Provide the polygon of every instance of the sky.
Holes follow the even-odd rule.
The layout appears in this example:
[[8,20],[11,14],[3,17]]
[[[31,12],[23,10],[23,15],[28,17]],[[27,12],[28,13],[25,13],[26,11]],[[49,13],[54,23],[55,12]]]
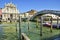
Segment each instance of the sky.
[[60,0],[0,0],[0,8],[4,8],[5,2],[6,4],[10,2],[11,2],[16,5],[17,8],[21,13],[26,12],[32,9],[35,10],[39,11],[44,10],[60,10]]

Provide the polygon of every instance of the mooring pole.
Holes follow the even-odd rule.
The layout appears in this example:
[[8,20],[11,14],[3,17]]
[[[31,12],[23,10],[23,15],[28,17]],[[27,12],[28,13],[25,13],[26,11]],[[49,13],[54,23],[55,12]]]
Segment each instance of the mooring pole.
[[19,40],[21,40],[21,16],[19,16]]
[[41,15],[40,21],[41,19],[40,23],[41,21],[40,28],[40,36],[42,36],[42,32],[43,22],[43,17]]
[[59,18],[57,16],[57,28],[59,28],[58,21],[59,23]]
[[[18,35],[18,33],[17,33],[17,21],[15,25],[16,26],[16,39]],[[17,39],[16,40],[17,40]]]
[[38,28],[38,16],[36,19],[37,22],[36,23],[36,28]]
[[51,25],[50,32],[52,32],[52,16],[51,19]]
[[30,27],[29,22],[29,16],[28,19],[28,32],[29,30],[29,25]]

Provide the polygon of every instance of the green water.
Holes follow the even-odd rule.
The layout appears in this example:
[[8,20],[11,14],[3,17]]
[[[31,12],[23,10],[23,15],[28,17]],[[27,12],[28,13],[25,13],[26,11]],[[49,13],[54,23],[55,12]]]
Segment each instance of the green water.
[[11,23],[4,23],[0,24],[1,25],[3,26],[0,26],[1,31],[0,29],[1,32],[0,33],[0,40],[17,40],[16,30],[15,23],[9,24]]
[[[60,29],[53,29],[53,32],[51,34],[50,29],[51,28],[45,27],[41,28],[43,29],[42,32],[42,36],[40,36],[40,22],[37,29],[36,27],[36,23],[34,22],[30,22],[29,25],[29,31],[28,28],[28,22],[22,22],[21,25],[21,32],[26,34],[31,40],[52,40],[60,36]],[[19,24],[17,23],[2,23],[2,26],[0,26],[0,40],[17,40],[18,38],[18,34],[19,30],[18,32],[19,28]],[[16,30],[16,26],[17,28],[17,33]]]
[[32,40],[52,40],[60,36],[60,29],[53,29],[53,32],[51,34],[50,29],[51,28],[45,27],[41,28],[43,29],[42,32],[42,36],[40,36],[40,25],[40,23],[38,28],[36,28],[36,23],[34,22],[30,22],[29,31],[28,30],[28,25],[27,27],[28,23],[26,22],[24,23],[22,23],[22,32],[26,33],[28,37]]

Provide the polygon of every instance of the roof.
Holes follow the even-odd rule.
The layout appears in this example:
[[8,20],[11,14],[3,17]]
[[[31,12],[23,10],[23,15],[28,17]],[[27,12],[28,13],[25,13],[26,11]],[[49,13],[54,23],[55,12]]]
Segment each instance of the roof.
[[15,5],[11,2],[7,4],[4,5],[10,7],[15,7]]
[[29,11],[26,12],[30,14],[28,15],[35,15],[33,14],[37,13],[37,11],[32,9]]

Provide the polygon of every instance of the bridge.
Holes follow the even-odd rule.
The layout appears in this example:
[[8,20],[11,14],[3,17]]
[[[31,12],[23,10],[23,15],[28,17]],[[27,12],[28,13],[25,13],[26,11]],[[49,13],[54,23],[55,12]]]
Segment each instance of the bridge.
[[57,16],[60,16],[60,11],[52,10],[43,10],[38,12],[34,15],[32,15],[34,16],[29,19],[32,20],[33,20],[37,17],[41,16],[45,14],[53,14]]

